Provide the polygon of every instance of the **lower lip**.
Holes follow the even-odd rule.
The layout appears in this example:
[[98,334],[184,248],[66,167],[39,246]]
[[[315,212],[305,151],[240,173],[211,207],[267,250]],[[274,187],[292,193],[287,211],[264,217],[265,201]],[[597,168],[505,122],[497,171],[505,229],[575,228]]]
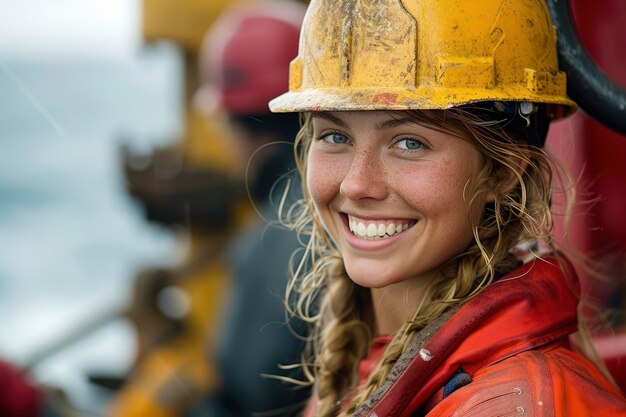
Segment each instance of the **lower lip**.
[[415,224],[414,224],[408,229],[398,234],[381,239],[368,240],[360,238],[352,233],[349,228],[346,218],[342,215],[342,221],[345,239],[349,245],[354,249],[364,251],[379,251],[385,249],[402,240],[407,233]]

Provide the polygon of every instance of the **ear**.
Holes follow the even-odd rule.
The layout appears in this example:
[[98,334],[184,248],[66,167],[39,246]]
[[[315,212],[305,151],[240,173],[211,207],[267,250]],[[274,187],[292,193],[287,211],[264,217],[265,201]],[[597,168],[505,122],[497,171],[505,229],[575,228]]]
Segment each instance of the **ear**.
[[497,196],[501,196],[509,194],[520,183],[520,179],[527,169],[529,161],[526,153],[523,155],[514,155],[508,156],[501,161],[500,165],[496,168],[493,176],[490,181],[491,191],[488,192],[487,201],[491,202],[495,201]]

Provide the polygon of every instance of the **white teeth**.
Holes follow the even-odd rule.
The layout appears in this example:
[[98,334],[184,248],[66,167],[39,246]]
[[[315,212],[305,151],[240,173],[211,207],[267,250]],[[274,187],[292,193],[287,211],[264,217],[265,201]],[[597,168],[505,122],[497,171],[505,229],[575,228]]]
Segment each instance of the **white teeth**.
[[379,223],[371,223],[367,225],[364,223],[353,219],[349,219],[349,228],[351,232],[360,237],[368,240],[377,239],[383,239],[399,233],[409,228],[409,224]]

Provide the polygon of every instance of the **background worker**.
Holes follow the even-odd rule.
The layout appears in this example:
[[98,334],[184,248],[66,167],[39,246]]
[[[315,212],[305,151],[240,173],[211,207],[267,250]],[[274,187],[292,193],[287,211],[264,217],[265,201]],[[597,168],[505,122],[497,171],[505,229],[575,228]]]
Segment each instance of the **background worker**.
[[202,46],[200,65],[203,84],[195,99],[195,104],[207,114],[223,114],[232,130],[233,145],[246,169],[246,184],[259,216],[254,215],[242,234],[236,239],[231,252],[232,286],[230,299],[225,308],[215,358],[221,378],[219,391],[207,402],[213,416],[250,416],[259,412],[271,415],[291,415],[299,411],[307,397],[306,390],[295,390],[293,385],[260,376],[264,374],[276,375],[281,373],[278,364],[291,364],[298,360],[303,344],[292,333],[287,323],[282,300],[288,279],[290,258],[299,247],[297,235],[276,225],[278,204],[288,186],[291,196],[299,187],[290,183],[294,168],[293,141],[299,128],[298,115],[278,115],[270,113],[267,103],[273,96],[288,90],[288,64],[297,54],[299,32],[305,9],[302,4],[285,0],[235,3],[224,12],[207,34]]
[[[125,153],[125,171],[129,192],[140,201],[149,220],[184,230],[181,241],[186,253],[184,263],[173,268],[148,268],[137,276],[134,298],[128,314],[138,330],[138,357],[134,370],[114,400],[108,415],[112,417],[235,415],[240,416],[292,406],[305,396],[277,381],[262,378],[261,373],[278,374],[278,363],[292,363],[299,355],[300,343],[288,330],[283,309],[275,302],[281,299],[287,279],[289,258],[297,246],[296,238],[287,232],[267,225],[250,208],[246,185],[258,210],[268,219],[272,218],[268,193],[279,177],[293,168],[291,144],[268,146],[251,157],[258,147],[277,141],[292,141],[298,126],[298,117],[268,115],[267,102],[272,95],[288,90],[286,65],[296,55],[299,29],[305,6],[288,1],[273,1],[204,3],[144,0],[146,39],[170,39],[184,48],[186,123],[182,139],[168,148],[154,150],[147,165],[144,157]],[[205,38],[206,28],[198,35],[198,21],[217,22]],[[243,179],[249,161],[247,185]],[[170,14],[181,19],[167,19]]]

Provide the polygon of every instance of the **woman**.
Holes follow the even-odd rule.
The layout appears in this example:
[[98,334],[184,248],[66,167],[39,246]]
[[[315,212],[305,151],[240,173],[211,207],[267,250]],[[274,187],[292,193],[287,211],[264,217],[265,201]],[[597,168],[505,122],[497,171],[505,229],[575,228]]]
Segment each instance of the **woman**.
[[[290,91],[269,103],[272,110],[304,112],[304,124],[297,141],[305,197],[294,220],[301,233],[308,234],[307,258],[292,280],[288,296],[299,295],[294,312],[313,323],[311,342],[315,362],[303,362],[316,391],[305,414],[319,416],[383,416],[626,415],[626,402],[599,368],[571,345],[568,337],[577,331],[577,283],[571,266],[554,248],[550,207],[551,161],[542,148],[550,121],[573,111],[576,105],[565,96],[565,74],[558,71],[555,34],[545,4],[538,0],[520,2],[416,0],[312,0],[305,18],[298,57],[291,64]],[[582,332],[583,348],[591,346]]]

